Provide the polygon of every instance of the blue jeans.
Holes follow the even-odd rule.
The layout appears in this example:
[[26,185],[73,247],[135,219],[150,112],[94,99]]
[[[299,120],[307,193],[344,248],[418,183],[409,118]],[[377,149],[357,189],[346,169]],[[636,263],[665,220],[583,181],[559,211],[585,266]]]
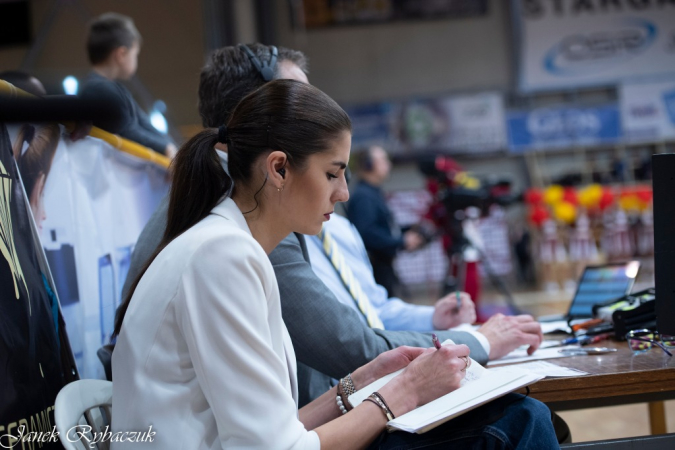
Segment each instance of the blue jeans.
[[445,423],[426,433],[420,435],[398,431],[391,433],[384,432],[367,449],[372,450],[403,450],[424,449],[429,450],[453,448],[464,449],[558,449],[559,446],[551,419],[551,412],[542,402],[518,394],[510,394],[480,407]]

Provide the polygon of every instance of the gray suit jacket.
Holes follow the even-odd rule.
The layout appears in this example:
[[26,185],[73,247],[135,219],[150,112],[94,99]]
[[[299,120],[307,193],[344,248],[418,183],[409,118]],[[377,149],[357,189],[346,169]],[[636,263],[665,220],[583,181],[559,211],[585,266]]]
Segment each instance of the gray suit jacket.
[[[370,328],[362,322],[359,315],[354,309],[342,304],[314,273],[310,267],[304,236],[297,234],[291,234],[285,238],[269,256],[274,268],[280,290],[282,315],[291,337],[298,363],[298,382],[300,407],[327,391],[331,386],[331,380],[342,377],[370,361],[382,352],[404,345],[419,347],[428,347],[432,346],[430,334],[416,332],[379,330]],[[142,232],[133,255],[125,287],[125,293],[159,243],[166,227],[166,216],[168,202],[165,198]],[[473,359],[482,364],[489,358],[480,344],[471,334],[465,332],[437,331],[440,341],[450,338],[457,343],[469,345]]]

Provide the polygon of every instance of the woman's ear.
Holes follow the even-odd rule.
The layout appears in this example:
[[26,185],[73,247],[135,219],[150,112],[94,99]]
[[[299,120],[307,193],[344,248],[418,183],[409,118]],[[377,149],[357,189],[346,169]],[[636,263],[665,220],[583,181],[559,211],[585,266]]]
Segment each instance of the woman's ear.
[[287,165],[287,157],[285,153],[281,151],[273,151],[268,156],[266,160],[266,169],[268,178],[275,188],[282,189],[284,184],[286,181],[287,173],[286,169]]

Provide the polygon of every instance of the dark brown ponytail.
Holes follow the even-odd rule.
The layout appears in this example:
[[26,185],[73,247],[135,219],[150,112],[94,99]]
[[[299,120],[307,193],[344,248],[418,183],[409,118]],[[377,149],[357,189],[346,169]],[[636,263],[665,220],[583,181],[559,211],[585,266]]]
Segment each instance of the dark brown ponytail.
[[218,131],[214,129],[206,129],[193,137],[181,147],[172,164],[173,175],[167,219],[167,226],[160,244],[134,281],[124,302],[118,310],[116,315],[114,335],[119,335],[124,318],[131,298],[141,278],[159,253],[174,239],[207,216],[210,212],[230,189],[232,185],[232,180],[223,168],[214,147],[218,140]]

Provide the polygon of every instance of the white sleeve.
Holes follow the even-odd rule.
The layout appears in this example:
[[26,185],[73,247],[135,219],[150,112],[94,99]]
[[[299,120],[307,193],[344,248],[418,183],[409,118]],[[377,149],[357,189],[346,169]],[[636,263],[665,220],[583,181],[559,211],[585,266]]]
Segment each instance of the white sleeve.
[[195,253],[182,278],[183,300],[177,308],[179,326],[184,335],[198,382],[215,416],[222,447],[232,448],[320,449],[317,433],[307,431],[299,420],[296,404],[285,384],[288,374],[287,362],[274,351],[268,315],[268,306],[264,283],[265,271],[260,260],[260,252],[256,252],[251,241],[240,236],[223,236],[203,244]]
[[467,332],[476,338],[481,345],[485,351],[486,355],[489,355],[491,347],[489,342],[487,338],[481,332],[473,330],[461,330]]

